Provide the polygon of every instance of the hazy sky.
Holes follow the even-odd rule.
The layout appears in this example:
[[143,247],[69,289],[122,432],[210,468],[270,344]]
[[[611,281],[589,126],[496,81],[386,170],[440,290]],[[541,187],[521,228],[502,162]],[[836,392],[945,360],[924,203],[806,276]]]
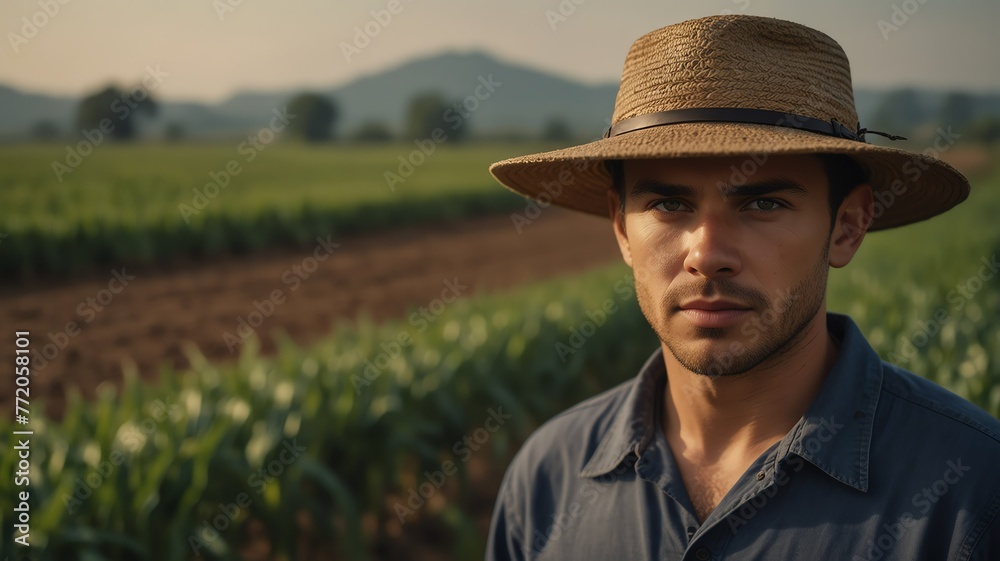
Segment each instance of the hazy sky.
[[[396,65],[411,58],[452,49],[484,49],[502,59],[552,71],[589,82],[618,81],[627,48],[637,36],[664,25],[726,11],[784,18],[820,29],[839,41],[850,58],[855,85],[880,87],[907,84],[943,89],[1000,90],[1000,31],[1000,0],[623,0],[495,0],[491,1],[413,0],[0,0],[0,20],[6,43],[0,49],[0,82],[31,91],[78,95],[115,80],[125,86],[142,78],[148,65],[166,74],[156,92],[159,99],[217,101],[243,89],[265,90],[331,86]],[[346,60],[343,45],[354,45],[357,28],[367,27],[378,34]],[[384,26],[374,21],[372,11],[383,11],[392,3],[398,12]],[[899,27],[880,29],[879,20]]]

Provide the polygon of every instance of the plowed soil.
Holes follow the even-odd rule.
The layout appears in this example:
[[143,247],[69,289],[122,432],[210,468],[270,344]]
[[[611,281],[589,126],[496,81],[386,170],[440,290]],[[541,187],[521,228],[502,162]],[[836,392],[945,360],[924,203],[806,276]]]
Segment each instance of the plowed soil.
[[[255,324],[266,354],[275,350],[271,334],[281,328],[300,344],[307,344],[327,334],[338,319],[352,319],[365,312],[376,320],[404,316],[408,310],[440,297],[448,282],[464,286],[461,296],[501,289],[570,272],[582,271],[620,259],[609,221],[557,208],[546,208],[535,221],[517,230],[509,215],[326,241],[329,251],[320,244],[299,250],[275,250],[247,256],[227,256],[204,262],[138,267],[129,265],[70,279],[44,279],[27,285],[0,285],[0,321],[5,333],[0,355],[5,364],[13,364],[13,331],[30,331],[34,369],[31,402],[44,399],[48,416],[61,417],[67,384],[75,384],[89,397],[102,382],[120,383],[123,359],[134,360],[142,378],[155,379],[161,363],[168,362],[181,369],[188,363],[182,344],[193,342],[210,361],[234,360],[238,347],[225,334],[237,335],[241,320]],[[0,392],[0,411],[7,413],[13,408],[13,392]]]

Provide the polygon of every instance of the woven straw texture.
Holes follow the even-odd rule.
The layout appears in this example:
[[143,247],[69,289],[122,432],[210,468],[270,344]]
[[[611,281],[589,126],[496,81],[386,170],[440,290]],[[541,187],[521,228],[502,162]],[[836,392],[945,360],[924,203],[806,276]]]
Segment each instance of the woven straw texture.
[[[692,20],[658,29],[635,40],[627,55],[611,124],[628,118],[661,111],[690,108],[735,107],[786,112],[828,121],[833,119],[853,129],[858,126],[848,60],[842,48],[829,36],[800,24],[759,16],[725,15]],[[608,216],[607,192],[613,183],[603,164],[603,160],[752,155],[779,154],[840,153],[849,155],[869,168],[873,190],[894,190],[892,204],[877,206],[871,230],[885,229],[923,220],[952,208],[969,196],[968,180],[945,162],[920,154],[787,127],[739,123],[682,123],[641,129],[578,146],[510,159],[493,164],[489,171],[506,187],[534,199],[601,216]]]

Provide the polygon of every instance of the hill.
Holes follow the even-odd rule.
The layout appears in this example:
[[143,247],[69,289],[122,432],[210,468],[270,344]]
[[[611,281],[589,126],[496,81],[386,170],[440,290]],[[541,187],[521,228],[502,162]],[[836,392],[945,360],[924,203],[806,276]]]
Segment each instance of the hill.
[[[561,118],[580,138],[597,138],[609,124],[618,83],[591,85],[545,71],[503,61],[487,53],[477,51],[463,52],[449,51],[430,56],[414,59],[380,72],[360,77],[336,87],[330,87],[320,92],[336,100],[341,110],[338,134],[348,134],[366,121],[378,121],[399,133],[408,101],[421,92],[437,91],[453,101],[469,100],[467,115],[470,132],[477,135],[501,135],[511,133],[538,135],[551,118]],[[157,117],[138,124],[146,135],[159,136],[169,123],[180,124],[188,138],[231,136],[257,130],[268,122],[273,108],[281,108],[301,89],[288,89],[269,92],[252,91],[240,92],[219,103],[163,102]],[[28,137],[39,122],[50,121],[63,135],[74,129],[73,119],[79,99],[26,92],[0,84],[0,103],[5,109],[0,115],[0,138],[17,140]],[[862,123],[869,124],[888,92],[857,88],[856,104]],[[975,97],[974,113],[1000,115],[1000,94],[983,94]],[[935,115],[946,93],[917,89],[917,99],[927,115]],[[480,87],[478,100],[476,92],[482,81],[493,83],[492,92]]]

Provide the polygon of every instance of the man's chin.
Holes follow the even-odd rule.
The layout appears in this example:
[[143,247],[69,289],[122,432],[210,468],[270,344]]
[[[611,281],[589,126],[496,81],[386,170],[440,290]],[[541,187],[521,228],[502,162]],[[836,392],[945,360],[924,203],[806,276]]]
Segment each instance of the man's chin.
[[[688,370],[694,373],[711,377],[733,376],[745,373],[752,368],[753,364],[746,364],[747,353],[743,350],[734,352],[733,347],[714,345],[709,348],[691,349],[693,348],[671,349],[672,353],[679,363]],[[742,348],[737,344],[736,349]]]
[[686,368],[695,373],[711,376],[740,374],[748,369],[739,367],[753,353],[736,327],[726,328],[693,328],[682,337],[676,337],[677,331],[672,331],[676,335],[667,341],[667,346],[676,359]]
[[690,330],[692,338],[697,341],[726,341],[732,339],[734,340],[736,335],[738,335],[738,330],[732,327],[692,327]]

